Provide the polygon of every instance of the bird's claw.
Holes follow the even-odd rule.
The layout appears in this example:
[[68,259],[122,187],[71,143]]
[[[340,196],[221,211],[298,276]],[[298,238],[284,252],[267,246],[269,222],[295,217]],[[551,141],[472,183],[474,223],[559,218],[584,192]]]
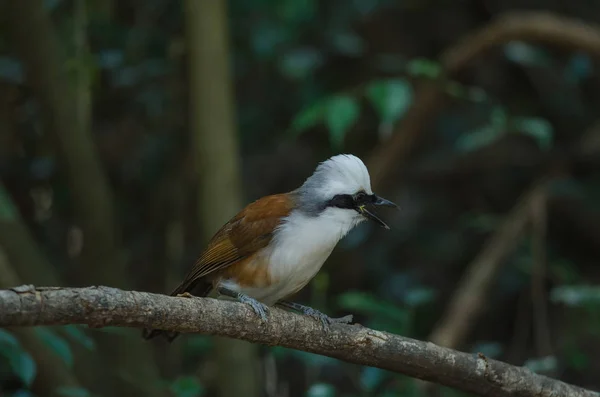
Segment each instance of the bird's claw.
[[183,292],[185,293],[177,294],[176,297],[178,297],[193,298],[195,297],[188,292]]
[[321,322],[325,331],[329,331],[331,324],[336,323],[347,324],[351,322],[353,317],[352,315],[348,315],[340,318],[332,318],[321,312],[311,307],[305,306],[302,310],[305,315],[315,318]]
[[267,314],[269,311],[268,307],[264,304],[248,296],[240,296],[239,299],[241,303],[244,303],[250,305],[256,314],[260,317],[262,321],[266,322],[267,320]]

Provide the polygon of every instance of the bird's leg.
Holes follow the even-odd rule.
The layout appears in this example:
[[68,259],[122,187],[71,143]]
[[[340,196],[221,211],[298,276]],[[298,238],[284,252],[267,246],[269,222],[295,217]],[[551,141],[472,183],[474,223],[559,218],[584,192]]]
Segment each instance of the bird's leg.
[[315,309],[308,306],[302,305],[294,302],[282,300],[275,304],[281,307],[298,311],[306,315],[314,318],[321,321],[324,327],[327,331],[329,329],[329,325],[333,323],[338,323],[347,324],[352,321],[352,315],[348,315],[340,318],[332,318],[321,312]]
[[230,297],[236,299],[240,302],[250,305],[255,312],[262,320],[266,322],[267,318],[266,314],[269,310],[266,305],[251,297],[245,294],[220,286],[218,289],[219,294]]

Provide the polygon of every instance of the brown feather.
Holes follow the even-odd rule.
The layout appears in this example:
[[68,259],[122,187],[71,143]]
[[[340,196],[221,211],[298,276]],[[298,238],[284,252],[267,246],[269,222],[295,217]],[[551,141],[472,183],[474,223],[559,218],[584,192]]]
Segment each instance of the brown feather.
[[[274,229],[278,226],[282,218],[288,215],[295,205],[289,194],[278,194],[264,197],[248,205],[220,229],[213,237],[180,286],[173,291],[172,295],[188,292],[193,285],[200,280],[206,278],[212,283],[223,276],[236,278],[238,281],[248,285],[256,283],[260,284],[269,282],[268,270],[266,266],[250,265],[252,257],[262,249],[268,245],[272,238]],[[256,281],[251,281],[252,277],[256,277]]]
[[223,270],[219,278],[232,279],[242,287],[250,287],[257,288],[269,286],[274,281],[269,271],[269,265],[259,258],[258,254],[254,254],[254,255],[239,261]]

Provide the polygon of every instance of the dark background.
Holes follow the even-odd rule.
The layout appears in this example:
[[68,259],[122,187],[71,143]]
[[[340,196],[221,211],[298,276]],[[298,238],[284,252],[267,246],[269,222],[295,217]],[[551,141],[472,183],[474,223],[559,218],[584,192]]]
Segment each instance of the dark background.
[[[319,163],[335,153],[352,153],[362,158],[370,169],[374,190],[402,207],[401,212],[380,211],[391,231],[364,223],[342,240],[320,273],[295,299],[333,315],[352,314],[363,325],[503,360],[586,388],[599,389],[600,319],[600,171],[599,76],[595,71],[600,50],[600,3],[591,1],[371,0],[184,0],[0,0],[0,283],[3,289],[22,284],[73,286],[100,285],[168,293],[188,269],[213,233],[245,204],[264,195],[297,188]],[[66,327],[0,330],[0,396],[313,396],[460,396],[455,390],[431,387],[409,378],[301,352],[197,335],[184,335],[171,344],[142,341],[138,330]]]

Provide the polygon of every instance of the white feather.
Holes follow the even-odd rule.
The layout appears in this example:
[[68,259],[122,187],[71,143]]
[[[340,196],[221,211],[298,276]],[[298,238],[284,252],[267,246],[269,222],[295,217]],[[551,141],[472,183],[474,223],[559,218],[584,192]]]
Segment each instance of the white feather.
[[353,194],[363,189],[368,194],[372,194],[370,178],[367,168],[364,164],[357,156],[343,154],[334,156],[320,164],[315,171],[305,182],[301,188],[310,189],[314,195],[324,199],[328,199],[338,194]]

